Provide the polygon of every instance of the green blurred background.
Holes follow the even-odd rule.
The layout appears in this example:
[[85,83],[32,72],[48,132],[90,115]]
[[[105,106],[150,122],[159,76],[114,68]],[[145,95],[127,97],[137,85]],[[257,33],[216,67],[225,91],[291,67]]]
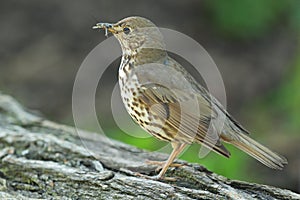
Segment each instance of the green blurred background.
[[[91,1],[45,1],[31,0],[25,1],[8,0],[0,2],[0,90],[12,95],[17,98],[30,109],[39,111],[52,120],[73,125],[71,105],[72,88],[76,73],[86,55],[98,44],[105,39],[104,35],[90,30],[95,20],[113,22],[128,16],[139,15],[151,19],[159,26],[177,30],[190,36],[204,46],[216,63],[222,75],[226,89],[228,109],[246,128],[252,132],[252,137],[288,158],[289,164],[283,171],[275,171],[267,168],[245,154],[231,147],[232,158],[227,159],[213,153],[202,159],[198,158],[199,145],[192,145],[181,158],[193,162],[199,162],[210,170],[233,179],[270,184],[300,192],[300,159],[299,154],[300,132],[300,48],[299,44],[300,22],[300,1],[296,0],[196,0],[184,1],[176,0],[154,1],[131,0]],[[101,79],[101,87],[97,92],[97,108],[100,122],[108,136],[145,149],[156,150],[167,145],[152,138],[143,139],[130,136],[119,129],[113,119],[110,108],[110,99],[113,87],[117,80],[117,70],[120,60],[116,60],[105,72],[105,77]],[[86,129],[95,130],[89,123],[87,118]]]

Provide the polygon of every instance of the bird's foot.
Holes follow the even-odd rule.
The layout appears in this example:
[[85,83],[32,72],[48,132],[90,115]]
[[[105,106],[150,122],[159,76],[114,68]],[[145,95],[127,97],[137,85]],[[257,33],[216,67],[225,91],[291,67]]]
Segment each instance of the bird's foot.
[[146,179],[153,180],[159,180],[172,181],[176,181],[176,178],[171,177],[159,176],[161,175],[150,176],[139,173],[135,173],[135,176],[141,177]]
[[[161,170],[165,164],[167,162],[163,161],[158,161],[146,160],[145,163],[150,165],[154,165],[159,166],[154,170],[157,172]],[[183,164],[177,163],[173,163],[168,167],[181,167],[185,165]]]

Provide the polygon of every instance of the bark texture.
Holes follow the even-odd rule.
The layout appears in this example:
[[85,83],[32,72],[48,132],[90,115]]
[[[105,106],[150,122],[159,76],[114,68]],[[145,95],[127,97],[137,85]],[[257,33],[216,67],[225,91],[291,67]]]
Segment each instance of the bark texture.
[[75,129],[75,128],[55,123],[32,114],[10,96],[0,93],[0,199],[300,199],[300,195],[290,191],[270,186],[231,180],[211,172],[196,164],[192,164],[180,161],[184,166],[175,169],[171,168],[167,171],[167,176],[175,177],[177,181],[153,181],[134,176],[134,171],[152,175],[156,167],[145,164],[145,160],[164,160],[168,156],[164,154],[149,152],[112,140],[107,140],[104,136],[97,134]]

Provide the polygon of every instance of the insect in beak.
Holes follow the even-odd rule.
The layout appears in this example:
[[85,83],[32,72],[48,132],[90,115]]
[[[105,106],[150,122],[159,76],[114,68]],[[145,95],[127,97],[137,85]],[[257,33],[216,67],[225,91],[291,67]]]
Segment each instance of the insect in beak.
[[91,28],[93,29],[104,29],[106,38],[108,36],[108,32],[114,33],[118,32],[114,30],[113,25],[114,24],[106,23],[98,23]]

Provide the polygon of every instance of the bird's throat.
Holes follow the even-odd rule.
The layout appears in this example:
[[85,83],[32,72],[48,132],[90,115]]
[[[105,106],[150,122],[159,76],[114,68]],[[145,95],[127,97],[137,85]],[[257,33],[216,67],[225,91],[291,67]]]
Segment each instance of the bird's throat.
[[126,57],[126,59],[133,59],[136,66],[139,65],[141,65],[149,63],[161,63],[167,57],[167,53],[166,51],[162,49],[146,48],[142,48],[137,50],[123,52],[123,57]]

